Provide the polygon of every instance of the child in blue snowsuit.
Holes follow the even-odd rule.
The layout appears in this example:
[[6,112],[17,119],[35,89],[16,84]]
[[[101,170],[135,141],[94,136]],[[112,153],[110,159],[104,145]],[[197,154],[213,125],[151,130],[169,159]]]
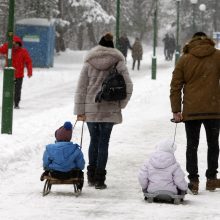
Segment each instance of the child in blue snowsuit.
[[72,177],[83,177],[83,173],[82,170],[84,169],[85,163],[84,157],[79,145],[75,143],[71,142],[72,134],[72,124],[69,122],[65,122],[63,126],[56,130],[55,135],[56,140],[55,143],[49,144],[47,145],[43,155],[43,167],[45,171],[42,175],[41,177],[41,181],[45,180],[44,179],[44,176],[50,174],[52,177],[60,179],[68,179]]

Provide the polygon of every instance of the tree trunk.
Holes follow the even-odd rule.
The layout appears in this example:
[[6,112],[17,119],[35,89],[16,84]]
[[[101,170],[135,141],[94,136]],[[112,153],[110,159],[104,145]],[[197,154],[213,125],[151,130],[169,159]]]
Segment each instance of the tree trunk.
[[94,29],[92,23],[87,23],[87,27],[88,35],[89,39],[92,44],[92,46],[93,46],[97,45],[97,41],[96,41],[94,33]]
[[58,5],[58,9],[60,13],[60,18],[63,19],[63,12],[64,14],[63,9],[63,0],[58,0],[57,5]]
[[83,48],[83,37],[84,27],[82,24],[79,28],[79,30],[77,36],[77,45],[79,50],[82,50]]
[[214,31],[217,31],[217,27],[218,21],[217,23],[218,18],[217,20],[218,14],[218,0],[215,0],[213,3],[214,8],[213,19],[213,27]]

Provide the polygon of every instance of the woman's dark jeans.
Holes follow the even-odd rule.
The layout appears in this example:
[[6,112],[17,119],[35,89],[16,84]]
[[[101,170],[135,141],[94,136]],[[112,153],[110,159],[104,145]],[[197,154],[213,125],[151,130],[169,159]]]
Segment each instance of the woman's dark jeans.
[[186,168],[188,173],[189,173],[188,177],[190,180],[194,180],[198,179],[199,175],[198,174],[198,165],[197,152],[199,143],[200,135],[200,129],[202,124],[204,125],[206,133],[206,136],[208,148],[207,161],[208,166],[206,172],[206,177],[209,178],[216,178],[216,174],[218,173],[217,169],[218,169],[219,147],[219,138],[220,120],[218,119],[206,119],[202,120],[196,120],[186,121],[185,123],[185,127],[187,140],[186,161]]
[[89,155],[89,166],[94,167],[101,170],[105,170],[108,158],[108,151],[109,141],[111,133],[114,123],[108,123],[102,122],[104,123],[92,122],[88,122],[87,125],[89,130],[90,136]]

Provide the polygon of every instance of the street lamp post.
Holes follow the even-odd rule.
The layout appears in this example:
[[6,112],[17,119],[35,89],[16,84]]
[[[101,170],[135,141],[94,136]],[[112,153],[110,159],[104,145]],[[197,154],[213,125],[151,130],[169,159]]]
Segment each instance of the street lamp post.
[[7,63],[7,67],[4,68],[3,85],[2,109],[2,122],[1,133],[13,134],[12,133],[12,128],[13,110],[13,106],[14,86],[14,69],[12,66],[12,44],[13,40],[14,20],[14,10],[15,0],[10,0],[9,3],[9,10],[8,27],[8,31],[7,35],[8,39],[8,46]]
[[177,22],[176,27],[176,47],[175,60],[175,64],[176,64],[178,60],[180,55],[180,51],[179,38],[179,28],[180,24],[179,23],[181,22],[179,22],[180,6],[180,1],[182,0],[176,0],[177,6],[177,20],[176,24]]
[[197,32],[196,31],[196,27],[195,18],[195,9],[196,5],[198,2],[198,0],[191,0],[191,4],[193,5],[193,33]]
[[119,39],[120,25],[120,0],[117,0],[117,5],[116,6],[117,10],[115,11],[117,11],[116,18],[116,48],[119,49]]
[[202,25],[201,25],[202,27],[202,31],[204,31],[204,13],[206,9],[206,5],[204,4],[200,4],[199,8],[202,14]]
[[217,32],[218,26],[217,18],[218,16],[219,0],[215,0],[213,3],[213,7],[214,11],[213,16],[213,26],[214,32]]
[[153,41],[153,49],[152,64],[152,79],[156,80],[154,79],[156,79],[157,63],[156,53],[157,39],[157,10],[158,0],[156,0],[155,3],[154,19],[153,20],[154,31],[153,34],[154,32],[153,36],[154,34]]

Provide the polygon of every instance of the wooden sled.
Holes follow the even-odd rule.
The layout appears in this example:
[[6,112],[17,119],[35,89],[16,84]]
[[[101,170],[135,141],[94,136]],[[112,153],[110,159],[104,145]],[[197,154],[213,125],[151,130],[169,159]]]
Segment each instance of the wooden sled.
[[64,180],[54,178],[50,176],[46,175],[45,177],[44,175],[44,180],[46,180],[45,184],[44,185],[43,192],[43,196],[45,196],[49,194],[51,190],[52,186],[52,185],[65,184],[72,184],[74,187],[74,192],[76,196],[79,196],[81,194],[83,182],[84,181],[83,178],[77,178],[79,177],[73,178],[72,178]]
[[173,193],[169,191],[165,191],[165,190],[163,191],[158,191],[154,193],[150,193],[144,192],[145,200],[149,201],[148,202],[148,203],[152,203],[156,201],[162,202],[173,203],[177,205],[181,204],[181,202],[182,204],[185,196],[185,194],[179,195]]

